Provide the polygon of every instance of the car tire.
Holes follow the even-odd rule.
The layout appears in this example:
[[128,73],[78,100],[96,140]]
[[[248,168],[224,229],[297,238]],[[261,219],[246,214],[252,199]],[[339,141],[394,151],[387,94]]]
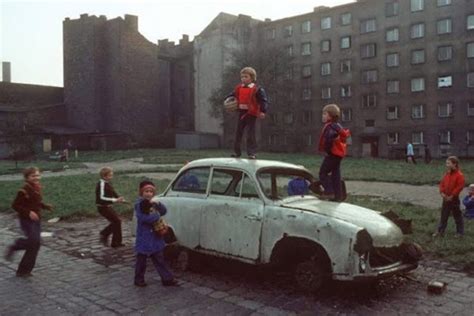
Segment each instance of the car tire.
[[329,279],[330,274],[328,269],[325,264],[313,258],[299,263],[296,265],[294,274],[295,280],[297,284],[303,291],[312,293],[316,293],[320,291]]

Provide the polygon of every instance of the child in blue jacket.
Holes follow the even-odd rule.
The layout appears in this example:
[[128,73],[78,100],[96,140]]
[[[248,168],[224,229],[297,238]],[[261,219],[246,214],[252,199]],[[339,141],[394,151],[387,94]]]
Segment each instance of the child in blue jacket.
[[464,212],[464,217],[471,219],[474,219],[474,184],[470,184],[469,187],[469,191],[467,196],[463,198],[463,203],[466,209],[465,214]]
[[159,218],[165,215],[167,211],[166,207],[161,202],[152,202],[152,199],[156,192],[156,188],[152,181],[145,180],[139,184],[140,196],[136,202],[134,208],[137,220],[136,243],[135,247],[136,255],[135,277],[134,284],[139,287],[143,287],[147,285],[144,279],[146,268],[147,258],[150,257],[156,269],[160,276],[164,286],[176,286],[177,282],[170,271],[164,259],[163,251],[165,247],[165,242],[163,238],[154,231],[153,224],[161,219]]

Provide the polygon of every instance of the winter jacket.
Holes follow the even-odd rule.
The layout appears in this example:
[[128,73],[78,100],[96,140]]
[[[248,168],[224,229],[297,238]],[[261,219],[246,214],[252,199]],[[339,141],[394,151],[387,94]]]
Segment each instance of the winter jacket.
[[303,178],[294,178],[288,183],[288,187],[287,191],[289,196],[300,195],[304,195],[308,194],[309,185],[308,181]]
[[[235,87],[233,93],[229,94],[226,98],[231,97],[235,97],[239,105],[239,110],[244,111],[248,114],[254,116],[258,117],[260,113],[266,113],[268,108],[268,99],[265,90],[261,87],[257,86],[254,82],[248,85],[240,84]],[[242,105],[247,106],[247,108],[243,108]]]
[[41,216],[41,210],[47,208],[42,201],[42,196],[40,187],[36,188],[32,185],[30,183],[26,182],[22,188],[18,191],[15,199],[12,204],[12,208],[16,211],[21,218],[29,219],[29,215],[30,211],[34,212],[39,216]]
[[100,179],[96,186],[95,192],[96,196],[96,204],[99,206],[106,206],[112,204],[116,202],[118,197],[119,197],[110,183],[102,179]]
[[149,255],[161,251],[165,248],[165,243],[164,239],[156,234],[153,229],[153,223],[159,220],[161,216],[164,216],[167,212],[166,206],[161,203],[153,203],[153,212],[148,212],[143,208],[145,198],[138,198],[134,206],[134,209],[137,220],[136,241],[135,246],[135,250],[137,253]]
[[457,169],[457,170],[447,172],[442,179],[440,183],[439,188],[440,193],[443,193],[448,196],[452,196],[454,198],[459,198],[459,195],[463,189],[465,183],[464,176],[461,171]]
[[474,219],[474,196],[468,195],[463,199],[463,203],[466,209],[464,216],[468,218],[470,218]]

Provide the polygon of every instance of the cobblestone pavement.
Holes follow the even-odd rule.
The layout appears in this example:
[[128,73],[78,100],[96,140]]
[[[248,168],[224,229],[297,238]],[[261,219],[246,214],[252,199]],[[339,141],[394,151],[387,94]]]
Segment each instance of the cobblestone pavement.
[[[150,265],[146,275],[148,288],[136,288],[133,284],[133,239],[130,233],[130,221],[124,220],[124,234],[126,247],[118,249],[106,248],[98,243],[98,230],[107,223],[102,219],[85,219],[79,222],[43,223],[43,231],[55,232],[55,237],[44,238],[33,277],[25,279],[14,277],[14,271],[20,258],[18,253],[13,262],[7,262],[0,257],[0,315],[96,315],[129,314],[164,315],[285,315],[290,314],[313,315],[406,315],[418,314],[441,315],[445,314],[462,315],[471,315],[474,307],[474,279],[442,262],[429,261],[424,263],[416,270],[405,277],[396,277],[372,286],[361,284],[333,283],[319,297],[298,292],[289,275],[281,274],[223,260],[204,258],[198,272],[186,272],[178,274],[181,286],[174,288],[163,288],[156,273]],[[20,234],[12,214],[0,214],[0,251]],[[447,289],[442,295],[429,295],[426,290],[426,283],[433,279],[449,283]]]

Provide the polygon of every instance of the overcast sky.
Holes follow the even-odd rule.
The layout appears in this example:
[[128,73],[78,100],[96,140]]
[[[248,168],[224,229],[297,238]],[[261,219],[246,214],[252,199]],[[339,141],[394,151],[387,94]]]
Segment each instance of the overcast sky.
[[92,15],[106,15],[108,19],[127,14],[137,15],[139,19],[139,31],[149,40],[154,43],[159,39],[167,38],[174,41],[178,41],[182,34],[189,34],[191,39],[198,34],[221,12],[233,14],[246,14],[261,20],[268,18],[274,20],[305,13],[311,12],[315,6],[323,5],[332,6],[354,2],[350,0],[194,0],[36,0],[0,0],[0,60],[11,62],[12,82],[59,86],[63,86],[62,27],[62,22],[66,16],[76,20],[82,12]]

